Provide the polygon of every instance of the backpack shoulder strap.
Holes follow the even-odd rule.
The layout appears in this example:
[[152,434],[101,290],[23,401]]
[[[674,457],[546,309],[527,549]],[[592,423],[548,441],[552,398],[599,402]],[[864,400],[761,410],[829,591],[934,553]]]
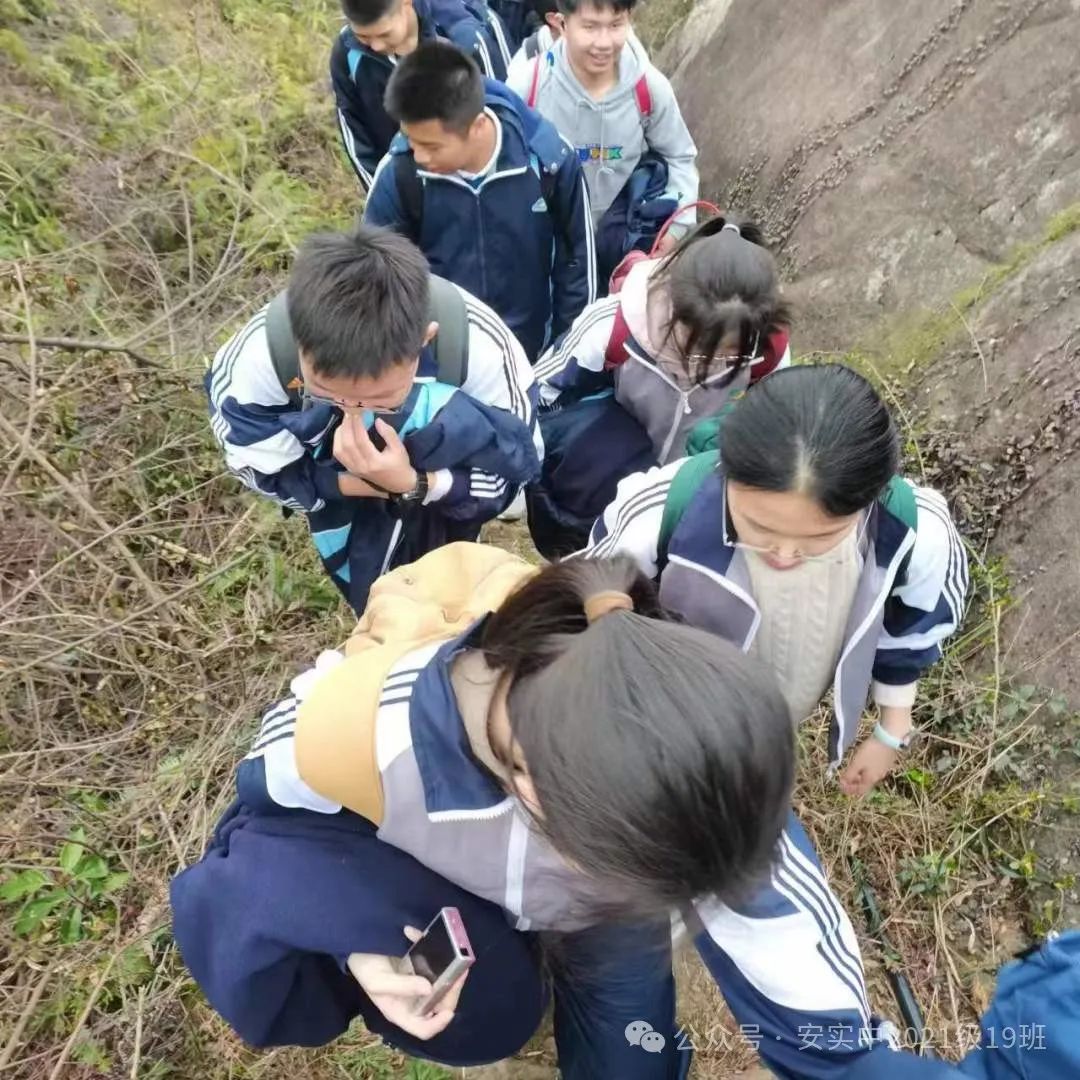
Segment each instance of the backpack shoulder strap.
[[461,292],[451,282],[433,274],[430,280],[430,320],[439,323],[439,330],[432,346],[437,367],[437,378],[440,383],[460,388],[468,378],[469,331],[466,305]]
[[523,43],[524,52],[527,59],[532,60],[538,57],[540,50],[539,31],[536,31],[525,39]]
[[423,223],[423,184],[418,174],[414,158],[410,152],[393,154],[394,179],[399,200],[411,229],[418,243]]
[[616,306],[614,321],[609,339],[604,354],[604,370],[610,370],[621,366],[626,360],[625,344],[630,336],[630,331],[622,311],[621,303]]
[[538,53],[533,60],[532,69],[532,74],[528,91],[526,98],[526,103],[529,108],[535,108],[537,102],[540,76],[543,57]]
[[719,456],[717,450],[687,458],[673,479],[665,500],[658,543],[658,561],[661,570],[666,563],[669,544],[685,511],[702,483],[717,467]]
[[298,349],[291,328],[287,305],[287,294],[284,289],[273,298],[267,308],[265,331],[272,364],[281,388],[293,399],[298,397],[300,372]]
[[346,50],[347,56],[347,62],[350,76],[355,82],[357,71],[363,59],[363,54],[360,48],[355,45],[349,45]]
[[648,82],[647,75],[643,74],[636,82],[634,88],[634,95],[638,110],[644,124],[651,116],[653,109],[651,93]]
[[[894,475],[879,499],[879,503],[908,527],[913,532],[917,531],[918,517],[918,510],[912,485],[900,475]],[[906,580],[912,552],[910,548],[901,563],[894,584],[903,584]]]

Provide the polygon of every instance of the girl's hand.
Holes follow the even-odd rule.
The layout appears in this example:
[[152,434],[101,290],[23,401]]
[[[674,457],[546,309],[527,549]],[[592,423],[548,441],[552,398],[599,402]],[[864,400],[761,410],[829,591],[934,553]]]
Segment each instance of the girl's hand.
[[848,765],[839,778],[840,788],[849,796],[861,797],[869,793],[878,782],[891,772],[896,763],[898,753],[875,738],[869,737],[856,749]]
[[[466,976],[462,976],[429,1014],[421,1015],[415,1012],[418,1002],[432,994],[432,984],[419,975],[404,974],[397,970],[395,958],[373,954],[352,953],[347,960],[347,966],[363,990],[388,1021],[421,1040],[428,1040],[442,1032],[452,1020]],[[423,932],[408,926],[404,928],[405,936],[412,942],[419,940]]]

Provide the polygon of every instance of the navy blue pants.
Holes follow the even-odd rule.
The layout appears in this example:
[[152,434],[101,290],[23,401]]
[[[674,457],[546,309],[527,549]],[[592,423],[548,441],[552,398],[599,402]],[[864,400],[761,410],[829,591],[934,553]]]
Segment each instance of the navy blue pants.
[[[668,924],[597,927],[571,934],[539,936],[514,930],[501,907],[467,892],[376,837],[372,826],[354,815],[260,814],[238,802],[225,814],[203,859],[177,876],[172,883],[173,932],[188,967],[212,1005],[246,1041],[257,1046],[322,1045],[340,1036],[359,1013],[370,1030],[404,1053],[452,1066],[478,1065],[510,1057],[523,1047],[538,1029],[552,998],[560,1065],[565,1080],[675,1080],[685,1074],[689,1053],[676,1050],[673,983]],[[458,906],[476,956],[451,1024],[435,1038],[422,1042],[390,1023],[361,990],[344,963],[350,951],[400,956],[408,946],[401,927],[426,925],[442,906]],[[626,1037],[630,1024],[638,1035],[652,1029],[644,1049]]]
[[[564,1080],[597,1080],[616,1077],[620,1080],[676,1080],[687,1075],[691,1055],[688,1049],[678,1050],[675,1017],[675,988],[671,970],[670,927],[667,923],[653,926],[605,926],[566,935],[546,935],[543,947],[530,935],[536,963],[536,991],[522,994],[520,977],[514,979],[519,988],[496,999],[488,992],[476,994],[483,1010],[481,1019],[474,1016],[468,980],[455,1017],[444,1034],[423,1042],[389,1023],[366,997],[360,1008],[369,1030],[381,1035],[387,1043],[412,1056],[450,1065],[473,1056],[460,1040],[464,1028],[474,1026],[477,1020],[491,1032],[522,1029],[522,1010],[531,1010],[539,998],[554,997],[554,1025],[560,1072]],[[470,978],[498,979],[498,965],[482,970],[483,949],[474,942],[479,956]],[[653,1038],[640,1041],[647,1027],[660,1038]],[[514,1050],[505,1046],[502,1050],[508,1057]],[[543,1011],[535,1016],[538,1027]]]

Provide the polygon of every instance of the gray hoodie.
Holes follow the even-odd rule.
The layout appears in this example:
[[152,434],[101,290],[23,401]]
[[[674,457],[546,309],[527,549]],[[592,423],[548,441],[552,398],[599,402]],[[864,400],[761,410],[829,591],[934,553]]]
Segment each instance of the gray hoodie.
[[[619,82],[599,101],[594,101],[573,73],[566,54],[565,40],[561,39],[531,64],[511,71],[507,84],[526,101],[535,100],[535,107],[579,151],[589,188],[594,221],[598,221],[624,186],[643,155],[650,149],[668,161],[669,179],[665,195],[682,204],[698,199],[697,150],[683,119],[669,81],[652,63],[640,43],[631,34],[619,55]],[[634,88],[644,75],[652,104],[649,115],[643,117]]]

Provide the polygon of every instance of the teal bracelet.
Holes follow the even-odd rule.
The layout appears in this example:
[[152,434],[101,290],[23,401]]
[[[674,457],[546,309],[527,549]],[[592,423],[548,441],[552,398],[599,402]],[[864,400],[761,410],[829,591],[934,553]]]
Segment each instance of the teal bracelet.
[[896,737],[885,729],[879,722],[875,725],[872,735],[877,740],[895,751],[900,751],[905,750],[910,746],[914,733],[914,728],[902,737]]

